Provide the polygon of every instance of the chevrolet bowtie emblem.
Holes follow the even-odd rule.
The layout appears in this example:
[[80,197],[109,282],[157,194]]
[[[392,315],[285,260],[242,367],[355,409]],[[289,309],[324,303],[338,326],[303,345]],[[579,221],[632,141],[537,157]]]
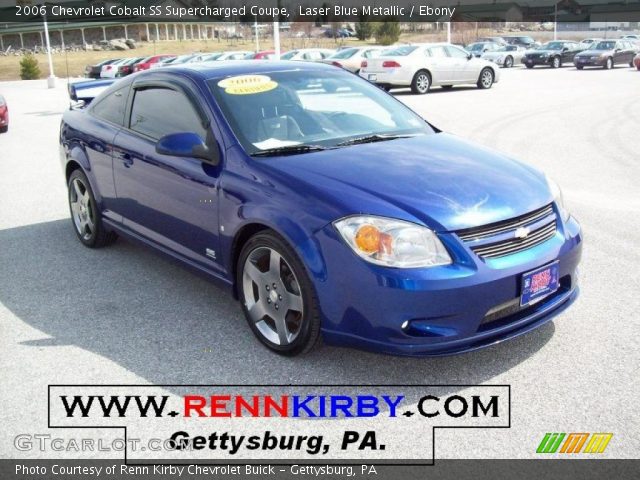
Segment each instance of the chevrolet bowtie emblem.
[[514,234],[515,238],[522,239],[526,238],[529,234],[531,230],[527,227],[520,227],[516,229]]

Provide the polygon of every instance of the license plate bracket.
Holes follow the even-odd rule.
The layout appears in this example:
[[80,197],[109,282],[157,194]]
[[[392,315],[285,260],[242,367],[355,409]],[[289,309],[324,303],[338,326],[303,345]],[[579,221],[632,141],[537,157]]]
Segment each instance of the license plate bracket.
[[520,303],[521,307],[530,306],[540,301],[557,291],[559,287],[559,262],[556,261],[526,273],[522,274],[521,281],[521,288]]

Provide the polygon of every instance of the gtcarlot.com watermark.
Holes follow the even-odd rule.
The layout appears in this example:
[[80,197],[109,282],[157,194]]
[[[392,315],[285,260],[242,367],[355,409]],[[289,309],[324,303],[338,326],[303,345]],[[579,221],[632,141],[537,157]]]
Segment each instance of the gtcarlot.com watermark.
[[14,447],[19,451],[62,452],[98,452],[151,451],[151,452],[175,450],[175,442],[170,439],[151,438],[143,440],[136,438],[116,438],[111,440],[82,437],[81,438],[71,437],[66,438],[56,437],[49,434],[29,434],[24,433],[14,436]]

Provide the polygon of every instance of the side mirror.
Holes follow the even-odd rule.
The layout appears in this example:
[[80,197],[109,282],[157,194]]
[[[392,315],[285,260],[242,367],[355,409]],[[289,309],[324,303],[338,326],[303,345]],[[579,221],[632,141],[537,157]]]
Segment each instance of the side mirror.
[[217,144],[208,145],[202,140],[200,136],[192,132],[181,132],[167,135],[159,139],[156,145],[156,152],[160,154],[166,155],[197,158],[204,160],[215,165],[219,164],[219,156]]
[[562,51],[565,52],[569,50],[569,48],[567,47],[563,47]]
[[473,58],[473,54],[472,53],[468,53],[467,58],[469,60],[471,60]]

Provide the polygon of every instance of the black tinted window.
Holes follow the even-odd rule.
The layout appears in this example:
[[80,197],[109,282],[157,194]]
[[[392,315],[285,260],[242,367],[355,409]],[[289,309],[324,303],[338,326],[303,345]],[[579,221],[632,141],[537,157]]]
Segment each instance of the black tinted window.
[[184,132],[193,132],[199,135],[204,140],[206,136],[206,131],[202,124],[200,117],[184,94],[171,89],[161,88],[136,89],[131,115],[130,125],[131,129],[155,139],[158,139],[168,134]]
[[105,120],[119,125],[123,125],[127,99],[128,87],[125,87],[112,93],[101,100],[92,107],[93,114]]

